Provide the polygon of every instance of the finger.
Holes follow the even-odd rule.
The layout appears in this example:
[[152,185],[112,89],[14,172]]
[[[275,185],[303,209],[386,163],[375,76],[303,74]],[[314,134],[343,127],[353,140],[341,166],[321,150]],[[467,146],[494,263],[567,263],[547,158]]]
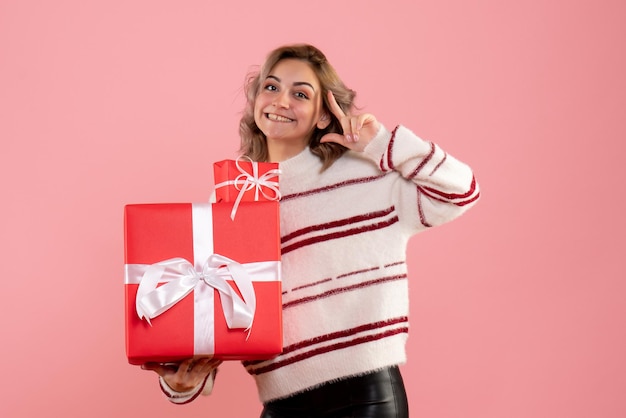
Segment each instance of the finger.
[[163,366],[159,363],[145,363],[141,365],[141,368],[144,370],[148,370],[153,371],[158,369],[162,367]]
[[191,371],[192,370],[195,363],[195,359],[191,358],[184,361],[180,364],[177,372],[179,375],[183,375]]
[[158,375],[163,376],[176,373],[178,369],[178,365],[176,364],[149,363],[146,363],[141,365],[142,370],[155,371]]
[[223,362],[222,360],[212,360],[211,362],[211,366],[212,368],[216,368],[220,366]]
[[197,370],[200,374],[205,375],[209,373],[218,367],[223,361],[211,358],[205,358],[207,359],[202,359],[198,361],[194,367],[194,372],[197,368]]
[[328,91],[328,99],[330,106],[330,110],[334,114],[339,121],[341,125],[345,138],[347,142],[351,142],[354,140],[353,135],[354,132],[351,126],[351,120],[341,108],[337,102],[332,91]]
[[198,359],[194,366],[195,367],[200,368],[213,367],[221,361],[214,359],[211,357],[208,357],[204,358]]
[[337,119],[341,121],[346,115],[337,102],[332,91],[329,90],[327,95],[330,109],[329,109],[334,116],[336,116]]
[[377,121],[374,115],[369,113],[365,113],[358,116],[358,130],[362,129],[364,125],[371,123],[375,123]]
[[354,117],[350,119],[351,136],[352,141],[357,142],[359,137],[360,123],[360,118],[356,117]]
[[351,121],[353,132],[352,138],[354,142],[359,141],[361,133],[360,131],[363,127],[369,120],[373,118],[373,116],[369,114],[361,114],[357,117],[352,119]]
[[223,363],[223,360],[219,359],[211,358],[206,358],[206,365],[214,368],[219,366],[219,365]]
[[326,143],[331,142],[346,146],[347,146],[346,141],[347,143],[345,136],[340,134],[334,133],[327,133],[329,134],[325,134],[320,140],[320,143]]

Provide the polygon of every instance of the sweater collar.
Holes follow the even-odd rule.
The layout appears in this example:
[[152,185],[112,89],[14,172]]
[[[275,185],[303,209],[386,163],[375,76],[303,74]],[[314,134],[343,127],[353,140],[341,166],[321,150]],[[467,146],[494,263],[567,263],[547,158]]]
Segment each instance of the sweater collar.
[[302,172],[308,173],[313,172],[320,172],[322,165],[321,160],[315,155],[311,151],[309,147],[306,147],[302,152],[286,160],[279,163],[279,167],[284,175],[293,175]]

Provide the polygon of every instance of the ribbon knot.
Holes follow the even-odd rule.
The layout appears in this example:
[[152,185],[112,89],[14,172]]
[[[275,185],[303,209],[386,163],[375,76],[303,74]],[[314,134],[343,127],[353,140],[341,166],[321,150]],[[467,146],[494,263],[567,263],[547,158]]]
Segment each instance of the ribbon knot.
[[[256,308],[256,298],[251,279],[246,269],[240,263],[218,254],[213,254],[203,263],[201,271],[196,270],[190,262],[183,258],[173,258],[150,265],[142,276],[137,292],[136,301],[136,311],[140,319],[144,319],[150,324],[150,320],[160,315],[172,307],[190,293],[195,290],[201,290],[201,286],[207,286],[220,292],[223,311],[228,327],[232,329],[241,328],[250,331],[253,321]],[[236,285],[239,293],[227,282],[228,278],[232,279]],[[162,282],[166,283],[158,286]]]
[[[281,196],[279,188],[279,182],[271,179],[278,177],[280,173],[280,169],[272,169],[259,176],[259,167],[258,162],[253,161],[247,157],[240,157],[235,160],[236,166],[240,173],[234,180],[228,180],[220,183],[215,186],[217,188],[232,185],[238,190],[238,194],[231,211],[231,219],[234,220],[239,205],[246,192],[254,189],[254,200],[258,201],[261,194],[266,200],[280,200]],[[252,172],[249,172],[239,164],[242,159],[246,160],[251,164]],[[271,193],[266,192],[271,190]]]

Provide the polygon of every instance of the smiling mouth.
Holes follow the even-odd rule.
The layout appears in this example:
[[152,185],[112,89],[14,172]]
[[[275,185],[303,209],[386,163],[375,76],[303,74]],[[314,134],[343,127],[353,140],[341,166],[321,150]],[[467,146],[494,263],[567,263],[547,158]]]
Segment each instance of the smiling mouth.
[[278,115],[271,113],[266,113],[266,117],[270,120],[278,122],[293,122],[293,120],[283,116]]

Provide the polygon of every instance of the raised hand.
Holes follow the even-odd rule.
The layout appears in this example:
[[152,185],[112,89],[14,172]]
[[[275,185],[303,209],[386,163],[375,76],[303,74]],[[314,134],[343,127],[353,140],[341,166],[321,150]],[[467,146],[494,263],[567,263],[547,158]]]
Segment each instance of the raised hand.
[[190,359],[185,360],[178,364],[145,363],[141,369],[154,371],[162,377],[170,388],[178,392],[186,392],[196,387],[203,382],[210,373],[222,363],[222,360],[218,360],[210,358]]
[[330,105],[330,110],[338,119],[342,127],[343,135],[335,133],[330,133],[323,136],[320,142],[334,142],[342,145],[352,150],[360,152],[365,148],[378,132],[380,125],[374,115],[366,113],[352,116],[345,114],[337,102],[332,92],[328,91],[328,101]]

